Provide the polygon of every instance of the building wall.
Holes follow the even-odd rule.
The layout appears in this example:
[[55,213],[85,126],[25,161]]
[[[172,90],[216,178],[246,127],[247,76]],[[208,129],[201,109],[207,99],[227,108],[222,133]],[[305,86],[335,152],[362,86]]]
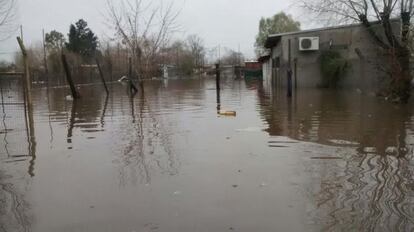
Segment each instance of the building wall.
[[[273,68],[271,76],[277,80],[274,82],[281,86],[286,86],[287,71],[289,66],[289,39],[291,42],[291,66],[295,76],[297,77],[297,87],[316,87],[320,85],[322,80],[319,59],[321,51],[331,49],[339,51],[343,56],[351,65],[350,69],[340,85],[347,88],[357,88],[362,90],[371,91],[378,87],[378,78],[384,74],[377,66],[388,62],[379,55],[377,46],[366,29],[362,26],[351,26],[347,27],[300,33],[283,36],[277,46],[272,49],[272,60],[280,59],[280,69]],[[299,51],[299,37],[319,37],[320,43],[320,51]],[[400,23],[396,21],[393,25],[395,34],[400,34]],[[359,49],[366,59],[361,61],[355,50]],[[382,31],[379,24],[376,30]],[[295,70],[295,62],[297,67]]]

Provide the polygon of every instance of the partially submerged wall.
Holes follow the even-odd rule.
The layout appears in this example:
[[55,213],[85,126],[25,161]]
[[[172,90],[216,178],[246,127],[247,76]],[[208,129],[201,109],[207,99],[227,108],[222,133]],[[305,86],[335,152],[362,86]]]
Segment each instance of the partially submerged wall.
[[[360,25],[341,27],[324,29],[317,31],[307,31],[281,36],[281,39],[277,46],[272,49],[271,61],[272,67],[272,74],[268,74],[265,78],[273,78],[278,85],[282,86],[286,86],[287,71],[289,67],[289,39],[291,46],[291,58],[290,67],[297,78],[297,87],[315,87],[320,86],[322,80],[319,57],[322,51],[331,49],[340,52],[343,57],[349,62],[350,66],[346,75],[340,85],[346,88],[356,88],[369,91],[376,89],[379,85],[378,80],[386,74],[380,69],[389,63],[386,57],[379,54],[379,50],[366,28]],[[320,45],[319,51],[299,51],[299,37],[319,37]],[[400,25],[399,21],[395,21],[393,25],[395,34],[400,34]],[[377,31],[382,31],[381,25],[376,25]],[[357,49],[363,57],[361,57],[356,53]]]

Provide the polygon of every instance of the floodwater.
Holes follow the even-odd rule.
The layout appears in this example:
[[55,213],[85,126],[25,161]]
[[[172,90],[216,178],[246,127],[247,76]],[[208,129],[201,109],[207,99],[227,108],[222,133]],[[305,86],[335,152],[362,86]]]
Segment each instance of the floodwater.
[[[0,231],[121,231],[129,232],[152,231],[180,232],[208,231],[414,231],[414,158],[413,154],[414,132],[413,105],[397,106],[383,102],[371,96],[347,91],[301,90],[289,101],[282,92],[273,92],[257,82],[223,81],[220,101],[222,110],[238,111],[236,117],[217,115],[217,99],[214,79],[151,81],[145,82],[145,93],[140,92],[131,100],[122,85],[110,84],[111,94],[107,99],[101,85],[81,86],[80,91],[83,98],[75,102],[65,99],[69,92],[66,88],[34,89],[33,128],[25,124],[24,106],[20,105],[4,105],[1,110],[0,143]],[[22,101],[11,92],[3,91],[4,99]]]

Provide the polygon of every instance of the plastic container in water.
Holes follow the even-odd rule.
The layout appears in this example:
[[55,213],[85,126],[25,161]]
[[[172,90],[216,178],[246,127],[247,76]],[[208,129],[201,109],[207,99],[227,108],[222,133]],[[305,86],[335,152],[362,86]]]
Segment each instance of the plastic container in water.
[[231,116],[235,117],[237,114],[237,112],[235,111],[219,111],[219,115],[224,116]]

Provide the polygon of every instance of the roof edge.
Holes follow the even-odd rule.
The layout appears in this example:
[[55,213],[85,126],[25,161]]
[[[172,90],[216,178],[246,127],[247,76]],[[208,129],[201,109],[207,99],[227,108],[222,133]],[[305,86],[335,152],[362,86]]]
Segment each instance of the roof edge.
[[[356,23],[354,24],[350,24],[337,26],[333,26],[329,27],[319,28],[290,32],[276,34],[272,34],[267,37],[266,45],[268,45],[270,46],[276,42],[277,44],[277,39],[278,39],[283,36],[295,35],[300,34],[325,31],[340,29],[347,28],[358,27],[362,26],[362,23]],[[391,22],[396,22],[402,20],[399,18],[395,18],[391,19]],[[374,25],[378,25],[380,22],[380,21],[376,21],[371,23]],[[273,43],[269,42],[273,39]],[[269,48],[271,47],[267,47],[265,48]]]

